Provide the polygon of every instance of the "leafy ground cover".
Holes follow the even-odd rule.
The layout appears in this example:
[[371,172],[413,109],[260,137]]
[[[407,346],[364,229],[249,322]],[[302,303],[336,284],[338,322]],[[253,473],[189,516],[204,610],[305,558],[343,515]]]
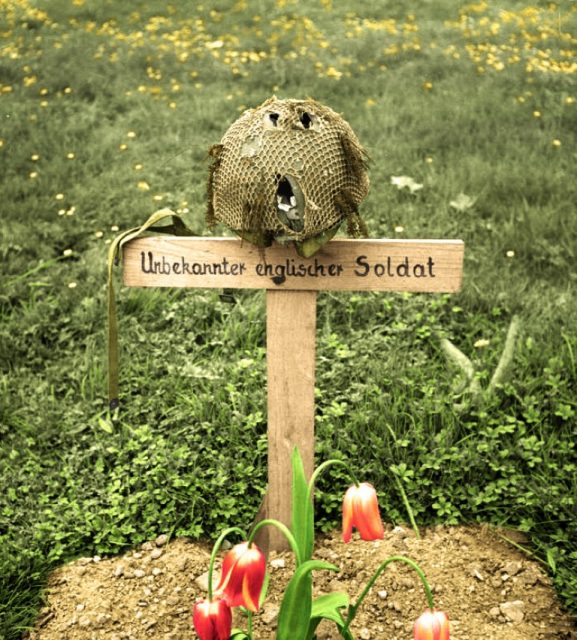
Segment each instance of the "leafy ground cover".
[[[561,599],[574,612],[577,599],[577,496],[576,311],[577,183],[573,180],[577,131],[577,8],[573,2],[425,3],[412,9],[402,2],[366,3],[354,10],[343,0],[298,3],[291,0],[183,3],[64,0],[0,0],[0,179],[2,184],[0,326],[0,636],[15,639],[34,620],[47,571],[62,561],[80,555],[116,553],[165,531],[205,539],[227,524],[248,525],[258,508],[266,483],[264,303],[262,293],[240,292],[232,305],[213,292],[124,290],[120,295],[123,408],[117,417],[105,414],[105,267],[107,246],[118,230],[137,224],[162,205],[180,212],[197,232],[203,233],[208,149],[241,112],[275,93],[280,97],[313,97],[344,114],[371,155],[371,193],[361,209],[373,237],[460,237],[466,242],[464,288],[455,296],[324,294],[319,299],[317,402],[317,457],[345,457],[378,487],[385,517],[394,524],[408,517],[397,486],[400,481],[419,523],[487,522],[521,529],[532,540],[531,552],[547,563]],[[460,371],[447,363],[439,342],[446,337],[471,359],[484,388],[498,363],[510,321],[516,314],[522,325],[510,376],[497,392],[476,403],[468,396]],[[343,481],[336,469],[322,480],[316,520],[328,531],[338,519]]]

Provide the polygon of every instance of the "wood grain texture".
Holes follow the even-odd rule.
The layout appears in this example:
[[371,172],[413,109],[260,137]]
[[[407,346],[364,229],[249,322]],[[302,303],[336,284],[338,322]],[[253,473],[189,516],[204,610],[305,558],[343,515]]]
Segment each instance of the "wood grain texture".
[[284,246],[277,244],[263,250],[241,240],[232,238],[186,237],[146,237],[136,239],[126,244],[123,250],[124,282],[128,286],[267,289],[290,290],[325,290],[451,292],[459,290],[462,279],[464,244],[459,240],[366,240],[340,239],[329,242],[312,258],[300,258],[292,245]]
[[[266,502],[266,517],[277,519],[290,527],[291,519],[291,485],[292,481],[291,458],[294,447],[299,447],[307,478],[312,475],[314,464],[314,422],[315,404],[314,400],[316,337],[316,291],[267,291],[267,363],[268,385],[268,490]],[[267,540],[264,544],[270,549],[280,550],[287,547],[286,539],[273,527],[267,529]]]

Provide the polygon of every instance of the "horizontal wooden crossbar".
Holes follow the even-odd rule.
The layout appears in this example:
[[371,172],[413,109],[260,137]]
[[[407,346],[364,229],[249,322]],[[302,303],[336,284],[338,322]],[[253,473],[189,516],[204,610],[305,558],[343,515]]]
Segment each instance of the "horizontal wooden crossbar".
[[242,288],[300,290],[331,290],[433,292],[455,292],[461,287],[464,247],[462,240],[382,240],[352,239],[334,240],[328,243],[312,258],[301,258],[292,245],[285,246],[277,244],[265,249],[260,249],[239,239],[202,237],[144,237],[130,241],[124,248],[123,265],[124,284],[129,286],[219,288]]

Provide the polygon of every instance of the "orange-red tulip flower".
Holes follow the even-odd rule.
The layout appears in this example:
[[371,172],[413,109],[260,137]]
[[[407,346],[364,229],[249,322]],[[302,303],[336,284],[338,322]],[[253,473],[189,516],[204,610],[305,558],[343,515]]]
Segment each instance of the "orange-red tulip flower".
[[428,609],[417,619],[414,625],[414,640],[450,640],[449,635],[449,621],[447,616],[444,612]]
[[224,600],[220,599],[213,600],[200,600],[195,604],[193,612],[193,624],[200,640],[229,640],[232,624],[232,617],[231,610]]
[[345,495],[343,503],[343,539],[346,544],[351,540],[353,527],[356,527],[362,539],[368,541],[384,538],[384,531],[379,510],[376,491],[373,486],[368,483],[360,483],[358,486],[354,485],[349,488]]
[[266,559],[261,550],[253,543],[249,549],[248,543],[244,542],[233,547],[226,555],[223,562],[221,577],[215,593],[224,598],[230,607],[242,606],[255,613],[259,607],[259,600],[266,572]]

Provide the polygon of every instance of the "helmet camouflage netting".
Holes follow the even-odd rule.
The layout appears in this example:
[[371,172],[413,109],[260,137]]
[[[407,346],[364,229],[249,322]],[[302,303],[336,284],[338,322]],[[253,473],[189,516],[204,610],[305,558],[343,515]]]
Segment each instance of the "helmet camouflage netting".
[[269,246],[274,238],[280,242],[295,241],[300,254],[310,256],[335,234],[342,221],[346,219],[349,234],[356,237],[366,234],[366,228],[358,212],[359,205],[368,192],[367,157],[351,127],[339,114],[313,100],[280,100],[273,97],[254,109],[247,110],[227,130],[220,143],[209,150],[213,159],[208,182],[208,207],[207,220],[210,227],[219,220],[240,236],[259,246]]

